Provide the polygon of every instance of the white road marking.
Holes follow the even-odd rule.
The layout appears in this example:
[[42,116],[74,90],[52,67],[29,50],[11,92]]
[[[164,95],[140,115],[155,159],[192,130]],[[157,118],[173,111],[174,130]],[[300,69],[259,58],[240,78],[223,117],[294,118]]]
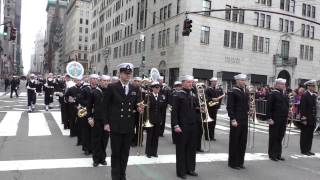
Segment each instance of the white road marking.
[[51,133],[48,125],[44,115],[43,113],[28,113],[29,119],[29,129],[28,136],[46,136],[51,135]]
[[70,130],[65,130],[63,124],[61,124],[61,112],[50,112],[59,128],[63,136],[69,136],[70,134]]
[[22,112],[12,111],[8,111],[1,122],[0,123],[0,136],[15,136],[17,132],[19,122],[21,118]]
[[5,94],[5,92],[0,92],[0,96],[6,95]]
[[[92,158],[74,158],[70,159],[50,159],[28,160],[18,160],[4,161],[0,161],[0,171],[22,171],[29,170],[52,169],[71,168],[75,168],[92,167]],[[157,158],[148,158],[144,156],[130,156],[128,161],[128,165],[137,165],[160,164],[172,164],[176,162],[176,154],[169,154],[167,155],[161,155]],[[212,162],[224,162],[228,160],[228,153],[204,153],[202,154],[197,154],[196,159],[197,163]],[[264,161],[269,159],[267,154],[263,153],[246,153],[245,160],[248,161]],[[314,156],[303,156],[295,155],[289,156],[291,158],[296,157],[293,159],[309,158],[316,159],[320,159],[320,153],[318,153]],[[105,158],[109,167],[110,165],[110,157]]]

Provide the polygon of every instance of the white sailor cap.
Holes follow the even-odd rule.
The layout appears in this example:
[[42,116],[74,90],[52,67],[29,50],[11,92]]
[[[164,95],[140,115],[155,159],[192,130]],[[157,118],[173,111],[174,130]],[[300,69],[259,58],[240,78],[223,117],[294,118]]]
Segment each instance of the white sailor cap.
[[180,77],[180,81],[192,80],[193,82],[194,78],[192,75],[185,75]]
[[102,75],[101,78],[101,80],[111,80],[111,77],[107,75]]
[[53,76],[53,73],[49,73],[48,76]]
[[285,84],[286,83],[286,79],[281,78],[277,78],[275,81],[276,83],[280,83]]
[[233,79],[238,80],[246,80],[247,79],[247,75],[243,74],[239,74],[233,77],[235,78]]
[[176,81],[175,80],[174,85],[181,85],[183,83],[180,81]]
[[133,80],[136,81],[142,81],[142,78],[140,77],[134,77]]
[[88,77],[91,79],[99,79],[99,75],[97,74],[92,74]]
[[123,72],[127,73],[131,73],[133,69],[133,64],[129,63],[122,63],[118,65],[117,68],[119,69],[120,73]]
[[32,73],[31,75],[30,73],[30,77],[35,77],[35,74]]
[[74,79],[78,80],[82,80],[83,78],[83,76],[78,76],[75,78]]
[[197,82],[195,83],[199,82],[199,79],[194,79],[194,82]]
[[213,77],[209,80],[212,81],[217,81],[218,80],[217,77]]
[[120,79],[116,76],[114,76],[110,79],[113,81],[119,80]]
[[164,76],[159,76],[158,80],[164,80]]
[[160,83],[158,81],[154,81],[151,83],[151,87],[155,87],[160,86]]
[[316,80],[310,80],[304,83],[305,86],[309,86],[314,85],[315,86],[317,82]]

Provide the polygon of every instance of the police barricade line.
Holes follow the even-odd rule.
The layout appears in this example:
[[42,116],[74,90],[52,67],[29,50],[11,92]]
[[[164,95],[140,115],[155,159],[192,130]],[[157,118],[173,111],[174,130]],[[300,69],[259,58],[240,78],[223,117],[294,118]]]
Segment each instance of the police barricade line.
[[7,111],[5,115],[1,122],[0,123],[0,136],[16,136],[20,119],[21,119],[22,111]]
[[[260,122],[256,122],[255,127],[256,128],[258,128],[264,130],[269,130],[269,125],[266,123]],[[291,132],[289,133],[294,134],[299,134],[300,132],[300,130],[296,129],[292,126],[291,128]],[[218,120],[223,120],[224,122],[228,122],[228,123],[230,122],[229,118],[227,118],[224,116],[222,116],[221,119]],[[287,134],[290,131],[290,127],[287,127],[286,132],[287,130]],[[218,116],[219,118],[219,115]]]

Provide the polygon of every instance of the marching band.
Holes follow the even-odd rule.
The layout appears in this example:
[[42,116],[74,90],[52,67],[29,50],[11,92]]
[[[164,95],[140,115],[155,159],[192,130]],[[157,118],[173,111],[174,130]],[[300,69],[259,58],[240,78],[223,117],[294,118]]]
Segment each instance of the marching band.
[[[217,119],[217,113],[220,108],[224,97],[227,97],[226,109],[230,119],[229,150],[228,167],[239,170],[245,168],[244,164],[245,154],[251,129],[250,124],[250,116],[256,116],[256,108],[250,104],[251,95],[247,88],[247,75],[239,74],[233,77],[236,83],[232,89],[225,93],[222,88],[218,86],[218,80],[215,76],[209,79],[210,84],[207,88],[204,83],[196,82],[193,76],[185,75],[180,77],[180,81],[175,81],[172,89],[163,83],[164,79],[156,69],[152,68],[149,78],[132,77],[134,66],[130,63],[118,64],[119,77],[93,74],[87,77],[75,70],[67,70],[66,76],[54,76],[50,73],[44,82],[31,73],[27,82],[28,107],[31,114],[35,109],[37,93],[44,91],[45,108],[48,112],[55,94],[60,105],[62,123],[65,129],[70,129],[70,137],[77,137],[77,145],[81,146],[85,155],[92,154],[93,166],[106,165],[106,150],[110,137],[111,153],[111,176],[113,180],[125,180],[128,159],[131,146],[137,147],[139,156],[143,141],[144,131],[146,132],[145,149],[145,155],[149,158],[157,158],[159,137],[164,135],[167,111],[171,113],[172,140],[176,148],[176,175],[184,180],[187,176],[197,176],[196,167],[196,152],[210,151],[210,145],[210,141],[216,141],[215,130]],[[300,124],[301,133],[300,140],[300,149],[302,154],[309,156],[315,155],[311,152],[313,133],[316,128],[318,103],[315,80],[310,80],[305,83],[307,90],[303,93],[297,91],[299,103],[291,101],[286,89],[286,79],[277,78],[273,89],[266,96],[266,107],[265,117],[269,126],[269,139],[268,154],[271,161],[286,160],[282,155],[282,143],[285,137],[287,126],[292,123],[293,119],[301,119]],[[201,144],[208,141],[209,144]],[[73,64],[71,67],[79,64]]]

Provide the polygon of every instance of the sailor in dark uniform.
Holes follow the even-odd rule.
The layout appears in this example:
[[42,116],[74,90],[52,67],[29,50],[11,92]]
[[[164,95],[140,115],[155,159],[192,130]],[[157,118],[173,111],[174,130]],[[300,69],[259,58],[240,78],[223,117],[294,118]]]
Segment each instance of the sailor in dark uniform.
[[[139,124],[139,116],[140,118],[139,114],[141,113],[137,112],[136,112],[134,116],[135,116],[135,125],[134,134],[131,146],[133,147],[137,146],[138,140]],[[141,86],[142,78],[140,77],[134,77],[133,80],[132,85],[138,88],[139,88],[140,92],[143,93],[144,93],[144,89]],[[143,98],[144,97],[141,93],[141,98]]]
[[112,180],[126,180],[126,170],[130,147],[134,131],[134,126],[135,122],[134,115],[134,111],[143,112],[144,107],[138,106],[139,94],[139,89],[135,87],[130,84],[130,80],[132,76],[133,65],[129,63],[123,63],[118,66],[120,74],[120,81],[116,83],[110,84],[107,89],[105,100],[106,111],[105,130],[111,132],[110,136],[111,140],[111,172]]
[[63,80],[64,82],[64,86],[63,99],[64,105],[63,105],[61,113],[62,113],[62,122],[64,125],[64,129],[70,129],[70,118],[71,118],[69,114],[69,110],[71,105],[70,105],[68,101],[65,97],[65,95],[69,88],[73,87],[75,84],[75,82],[71,80],[71,79],[70,75],[66,74],[65,75]]
[[172,105],[172,121],[176,138],[176,172],[178,177],[185,179],[187,174],[193,176],[199,176],[195,171],[196,159],[196,148],[197,126],[197,116],[196,111],[199,107],[195,106],[196,97],[194,93],[192,93],[193,81],[194,80],[193,76],[187,75],[181,77],[182,85],[182,90],[177,91],[173,94]]
[[64,99],[63,95],[64,97],[65,83],[63,79],[62,79],[60,75],[58,75],[56,79],[54,81],[54,93],[57,98],[58,101],[60,105],[61,118],[62,122],[61,123],[63,124],[65,116],[64,111]]
[[161,111],[162,106],[164,106],[166,101],[165,101],[164,97],[159,94],[161,86],[160,86],[159,82],[155,81],[156,82],[152,82],[150,87],[152,90],[149,95],[148,93],[149,103],[149,107],[147,107],[149,116],[150,123],[152,124],[152,127],[147,127],[147,132],[146,147],[145,152],[147,157],[151,159],[151,156],[156,157],[158,157],[158,144],[160,132],[160,129],[161,119],[163,111]]
[[310,80],[305,83],[305,85],[307,89],[307,91],[302,95],[300,103],[301,123],[302,123],[301,128],[300,143],[300,147],[301,153],[308,156],[312,156],[315,155],[311,150],[312,147],[313,135],[316,123],[316,102],[317,98],[316,87],[317,81],[315,80]]
[[162,116],[161,118],[162,120],[160,128],[160,137],[163,137],[164,135],[165,126],[166,122],[166,112],[168,104],[168,99],[170,95],[171,90],[170,89],[164,82],[164,77],[162,76],[160,76],[158,82],[159,80],[159,82],[161,86],[160,94],[163,98],[165,101],[165,103],[161,109],[162,113],[161,111]]
[[16,99],[17,98],[19,97],[18,93],[19,85],[20,84],[19,80],[17,76],[12,76],[12,80],[10,82],[11,90],[10,97],[11,99],[14,91],[16,95]]
[[52,102],[53,103],[54,86],[54,82],[53,75],[52,73],[49,73],[48,77],[43,87],[44,92],[45,96],[44,95],[45,109],[47,111],[49,110],[49,106]]
[[182,89],[182,85],[181,81],[175,81],[174,84],[173,88],[171,92],[168,100],[169,100],[170,107],[169,110],[171,114],[171,126],[172,136],[172,140],[173,144],[175,144],[176,138],[174,131],[173,123],[172,114],[172,103],[173,95],[178,91]]
[[[78,125],[79,125],[77,121],[78,119],[77,113],[78,111],[79,101],[81,96],[82,90],[81,92],[82,82],[82,77],[78,77],[74,79],[75,85],[67,89],[67,91],[65,94],[65,99],[67,103],[68,101],[68,117],[70,129],[70,137],[74,137],[79,135],[78,128],[79,130]],[[79,139],[77,144],[80,144]]]
[[[218,111],[220,108],[222,100],[224,93],[222,89],[217,87],[218,78],[214,77],[210,79],[210,85],[206,90],[205,92],[207,101],[215,103],[215,105],[211,106],[210,106],[208,102],[208,111],[209,115],[213,121],[208,124],[209,128],[209,138],[208,137],[208,136],[205,137],[208,141],[210,137],[211,142],[212,141],[216,141],[215,134],[215,128],[217,119],[217,115]],[[206,134],[207,136],[208,135],[207,131]]]
[[229,146],[229,153],[228,166],[234,169],[244,169],[244,160],[246,149],[247,140],[248,126],[249,99],[249,94],[247,93],[245,88],[247,76],[243,74],[239,74],[234,77],[236,81],[236,85],[228,94],[227,103],[227,107],[228,115],[230,119],[230,123]]
[[275,80],[275,89],[271,91],[271,92],[268,97],[267,103],[267,116],[269,127],[269,146],[268,150],[269,158],[274,161],[278,161],[279,160],[283,161],[285,160],[282,156],[282,141],[284,137],[286,129],[287,121],[289,110],[289,101],[288,96],[284,93],[285,89],[286,80],[281,78],[279,78]]
[[26,85],[27,89],[28,105],[28,111],[30,112],[34,111],[35,107],[36,99],[36,92],[37,84],[35,79],[35,75],[34,74],[30,74],[30,80],[27,81]]
[[88,97],[87,110],[87,121],[84,121],[92,128],[87,132],[91,133],[91,134],[87,134],[90,138],[90,135],[91,135],[92,146],[92,150],[93,166],[96,167],[100,164],[105,165],[107,164],[105,160],[106,156],[106,154],[104,144],[104,133],[105,131],[103,122],[105,118],[104,106],[103,101],[103,94],[102,90],[98,85],[99,75],[95,74],[91,74],[93,75],[90,75],[90,96]]

